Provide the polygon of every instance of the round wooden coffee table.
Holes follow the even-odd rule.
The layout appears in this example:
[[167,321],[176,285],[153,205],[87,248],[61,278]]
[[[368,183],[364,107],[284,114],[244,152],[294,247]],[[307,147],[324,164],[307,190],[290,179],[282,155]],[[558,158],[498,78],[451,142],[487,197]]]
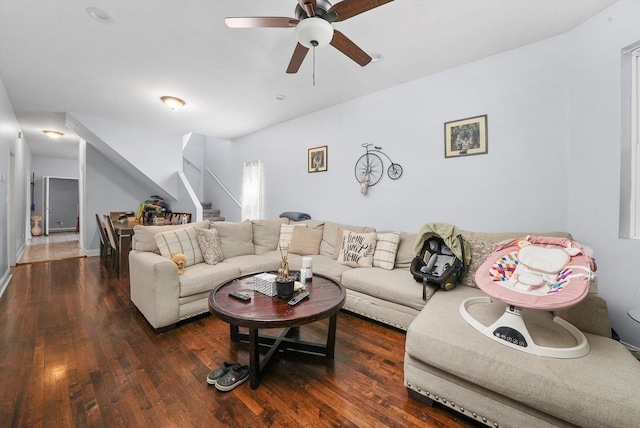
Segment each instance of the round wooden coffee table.
[[[306,284],[306,290],[310,293],[309,297],[294,306],[289,305],[287,300],[267,296],[254,290],[254,273],[230,281],[212,290],[209,297],[209,308],[212,313],[230,324],[230,337],[233,342],[249,342],[250,387],[255,389],[258,385],[266,367],[274,354],[281,351],[290,351],[317,354],[330,358],[334,358],[337,314],[344,304],[347,293],[341,284],[329,278],[316,274]],[[314,322],[329,317],[329,325],[326,343],[313,343],[298,340],[292,336],[298,326]],[[285,328],[279,337],[259,336],[259,329]],[[246,303],[228,295],[235,291],[249,295],[252,299]],[[271,347],[264,358],[260,360],[259,346]],[[239,327],[245,327],[249,330],[248,334],[239,332]]]

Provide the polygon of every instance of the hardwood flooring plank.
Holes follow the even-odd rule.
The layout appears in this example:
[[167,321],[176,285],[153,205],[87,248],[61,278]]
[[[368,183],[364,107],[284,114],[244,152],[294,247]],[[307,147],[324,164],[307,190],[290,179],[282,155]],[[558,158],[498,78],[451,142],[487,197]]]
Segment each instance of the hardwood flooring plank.
[[[443,407],[430,408],[408,397],[403,384],[404,333],[341,311],[338,316],[335,359],[329,360],[321,356],[287,353],[277,354],[258,388],[252,391],[248,382],[229,392],[221,392],[206,383],[206,374],[224,362],[248,363],[248,344],[229,342],[229,325],[212,316],[204,316],[157,335],[130,302],[128,278],[120,279],[97,256],[20,265],[12,268],[13,277],[0,302],[0,419],[15,427],[67,426],[82,427],[215,427],[219,426],[274,427],[474,427],[474,423]],[[324,341],[329,323],[324,320],[301,327],[298,334],[305,341]]]

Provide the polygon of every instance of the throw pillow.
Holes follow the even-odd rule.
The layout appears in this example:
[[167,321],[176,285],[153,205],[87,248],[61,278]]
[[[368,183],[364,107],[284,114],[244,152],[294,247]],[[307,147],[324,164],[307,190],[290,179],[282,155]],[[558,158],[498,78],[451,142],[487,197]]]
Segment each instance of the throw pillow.
[[197,240],[197,236],[195,227],[191,226],[184,228],[171,230],[155,234],[156,243],[162,256],[171,259],[173,254],[184,254],[186,257],[186,267],[203,262],[203,257]]
[[224,260],[224,255],[222,251],[219,234],[216,229],[197,229],[196,234],[197,240],[201,250],[205,263],[212,265],[214,265]]
[[217,230],[219,235],[223,254],[226,260],[232,257],[244,255],[255,255],[255,249],[253,239],[253,229],[251,221],[247,220],[237,223],[224,221],[216,222],[211,222],[211,227]]
[[293,231],[289,247],[289,253],[301,255],[315,255],[319,253],[319,249],[323,231],[319,229],[311,229],[304,227],[295,227]]
[[467,241],[471,250],[471,262],[468,267],[461,280],[460,284],[471,287],[477,288],[475,281],[475,275],[477,270],[493,252],[494,242],[475,239],[468,239]]
[[279,240],[278,244],[286,248],[290,245],[290,243],[294,229],[297,227],[302,227],[306,228],[306,223],[296,223],[294,224],[284,224],[280,225],[280,233]]
[[400,239],[400,233],[396,232],[390,232],[386,233],[377,233],[377,237],[374,255],[373,258],[373,266],[382,268],[388,270],[392,270],[394,267],[396,255]]
[[373,232],[360,233],[347,230],[344,230],[339,255],[337,261],[342,264],[352,267],[372,267],[373,257],[375,249],[377,233]]

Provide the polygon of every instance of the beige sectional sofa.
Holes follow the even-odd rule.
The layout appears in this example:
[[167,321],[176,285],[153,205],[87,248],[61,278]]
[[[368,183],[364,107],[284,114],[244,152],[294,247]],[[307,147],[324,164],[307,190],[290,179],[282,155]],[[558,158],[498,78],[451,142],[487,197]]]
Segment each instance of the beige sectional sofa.
[[[416,283],[408,269],[413,258],[416,232],[377,232],[375,237],[399,239],[393,255],[393,246],[376,245],[387,250],[373,256],[372,267],[348,267],[340,256],[338,240],[344,230],[362,234],[374,232],[373,228],[313,220],[297,222],[281,219],[238,222],[202,222],[179,226],[136,226],[130,257],[131,300],[154,329],[162,330],[191,317],[208,312],[208,295],[213,288],[240,275],[275,270],[281,265],[278,244],[283,237],[290,240],[289,262],[292,270],[299,270],[303,256],[313,257],[313,274],[321,274],[341,282],[347,291],[346,310],[407,331],[405,361],[405,384],[410,396],[428,404],[438,402],[488,426],[597,426],[636,427],[640,418],[640,364],[622,345],[610,338],[610,326],[606,303],[598,296],[596,288],[577,306],[554,314],[538,311],[524,312],[533,336],[545,346],[570,346],[551,320],[552,315],[559,315],[584,332],[591,347],[589,354],[578,359],[559,359],[536,356],[512,349],[481,335],[462,318],[458,311],[461,302],[470,297],[485,295],[474,284],[475,270],[491,252],[494,242],[525,236],[526,233],[489,233],[462,232],[472,251],[472,262],[460,285],[451,291],[439,291],[433,285],[427,288],[427,301],[422,300],[422,284]],[[180,276],[174,262],[159,253],[155,235],[189,227],[192,242],[194,230],[216,229],[224,260],[212,265],[195,257]],[[504,304],[495,301],[475,317],[489,325],[504,309]],[[570,237],[566,233],[552,235]]]
[[[276,270],[280,267],[280,254],[278,248],[282,224],[296,224],[283,217],[275,220],[246,221],[241,223],[221,222],[200,222],[177,226],[136,226],[129,257],[131,300],[155,330],[170,327],[181,321],[208,311],[208,295],[213,288],[241,275]],[[338,263],[336,245],[340,232],[345,229],[360,232],[373,232],[373,228],[340,224],[315,220],[298,221],[307,232],[298,246],[303,254],[295,254],[297,241],[293,241],[289,258],[290,267],[293,271],[300,269],[303,256],[313,257],[313,272],[324,275],[341,282],[347,289],[347,299],[345,309],[393,326],[405,330],[424,306],[426,302],[422,300],[422,286],[417,284],[409,272],[409,267],[414,254],[415,233],[397,232],[400,238],[392,270],[375,267],[359,269]],[[155,238],[156,234],[187,227],[207,229],[211,226],[219,232],[224,260],[214,265],[200,262],[186,268],[184,274],[178,275],[177,267],[170,259],[161,255]],[[436,288],[431,286],[428,297],[432,295]]]

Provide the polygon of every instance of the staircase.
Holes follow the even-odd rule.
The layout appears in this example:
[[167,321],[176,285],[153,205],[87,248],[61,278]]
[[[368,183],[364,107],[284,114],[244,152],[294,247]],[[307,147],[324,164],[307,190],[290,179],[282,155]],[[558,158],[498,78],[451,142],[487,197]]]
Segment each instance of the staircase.
[[202,202],[203,212],[203,220],[206,221],[224,221],[225,219],[226,218],[220,216],[220,210],[216,210],[212,209],[212,203],[210,202]]

